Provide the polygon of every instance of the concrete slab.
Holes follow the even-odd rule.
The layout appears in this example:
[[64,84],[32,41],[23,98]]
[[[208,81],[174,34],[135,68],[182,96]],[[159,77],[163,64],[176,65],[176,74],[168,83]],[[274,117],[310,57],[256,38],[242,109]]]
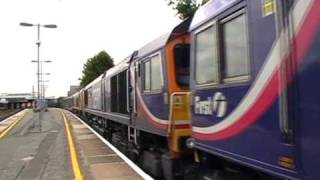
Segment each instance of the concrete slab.
[[[80,151],[83,159],[84,157],[84,161],[89,164],[91,174],[93,179],[102,180],[106,179],[107,180],[139,180],[144,179],[135,171],[121,158],[110,148],[100,139],[96,137],[96,135],[92,133],[90,134],[86,134],[86,130],[80,125],[75,122],[81,122],[73,117],[69,116],[70,119],[74,119],[69,121],[72,125],[75,138]],[[88,128],[87,130],[91,132]]]
[[106,146],[103,142],[102,143],[100,139],[88,139],[90,140],[86,139],[82,139],[84,140],[79,140],[79,144],[80,143],[84,145],[97,146]]
[[101,148],[88,148],[84,149],[84,148],[82,149],[85,155],[88,156],[106,155],[115,154],[111,149],[106,148],[102,146],[99,147]]
[[132,176],[136,176],[136,172],[130,167],[127,164],[123,163],[107,163],[105,164],[94,164],[90,166],[91,168],[92,175],[94,179],[118,178]]
[[0,132],[1,132],[6,129],[7,126],[0,126]]
[[74,120],[72,116],[68,116],[70,122],[74,123],[72,124],[77,124],[82,125],[82,123],[75,119]]
[[104,145],[96,146],[89,146],[84,144],[80,144],[79,142],[79,144],[84,151],[91,150],[99,149],[103,150],[107,150],[111,151],[109,148]]
[[73,129],[73,131],[72,129],[73,133],[80,134],[78,133],[82,134],[80,133],[84,134],[86,133],[87,134],[92,134],[92,132],[90,130],[86,129]]
[[14,121],[12,120],[8,121],[5,122],[1,123],[0,122],[0,126],[5,126],[9,125]]
[[[48,112],[37,113],[31,112],[22,119],[8,134],[5,138],[0,141],[0,179],[11,180],[44,179],[49,180],[74,179],[70,156],[69,148],[63,117],[59,109],[49,109]],[[81,169],[86,180],[97,179],[132,180],[143,179],[114,152],[93,133],[78,120],[69,115],[71,127],[71,132],[76,145],[76,149],[78,154]],[[18,118],[18,116],[1,123],[0,124],[0,130],[8,126]]]
[[81,124],[72,124],[72,128],[75,129],[87,129],[87,127],[85,125]]
[[60,111],[50,109],[49,112],[35,113],[31,111],[22,119],[19,122],[4,138],[0,140],[0,171],[1,169],[0,179],[11,180],[44,179],[48,180],[55,179],[73,179],[73,172],[71,166],[68,146],[65,131],[63,120]]
[[136,176],[123,176],[121,177],[115,177],[98,179],[99,180],[143,180],[143,178]]
[[123,177],[109,178],[103,180],[143,180],[143,178],[135,176],[123,176]]
[[98,156],[90,157],[89,155],[88,160],[91,165],[94,164],[99,164],[110,163],[114,163],[123,162],[123,160],[119,157],[115,155],[111,156]]
[[79,140],[89,140],[92,139],[90,140],[95,139],[99,139],[95,136],[97,135],[91,134],[86,134],[82,135],[78,135],[76,138]]

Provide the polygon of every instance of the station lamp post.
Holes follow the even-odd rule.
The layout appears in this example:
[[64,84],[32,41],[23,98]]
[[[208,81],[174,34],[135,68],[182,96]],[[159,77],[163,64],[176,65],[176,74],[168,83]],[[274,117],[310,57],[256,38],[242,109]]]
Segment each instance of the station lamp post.
[[37,43],[36,41],[37,49],[37,61],[36,59],[37,65],[37,90],[38,88],[37,97],[37,109],[42,109],[38,107],[40,106],[39,105],[41,96],[40,93],[40,78],[42,74],[41,75],[40,62],[40,43],[41,45],[40,36],[40,27],[49,28],[57,28],[57,25],[53,24],[47,24],[43,25],[39,24],[34,24],[22,22],[19,25],[28,27],[35,26],[37,27]]
[[40,87],[41,91],[41,96],[44,101],[45,101],[45,95],[46,87],[49,85],[46,83],[49,83],[49,80],[45,80],[43,78],[41,81],[41,87],[40,85],[41,89]]
[[[50,75],[50,73],[44,73],[42,72],[43,68],[43,65],[41,64],[46,63],[50,63],[53,61],[49,60],[40,60],[40,90],[41,88],[40,93],[40,99],[45,98],[43,85],[41,85],[42,82],[42,84],[44,83],[43,76],[44,75]],[[38,61],[37,60],[33,60],[30,62],[34,63],[38,63]],[[46,82],[48,82],[47,80]]]
[[43,104],[46,112],[47,109],[47,103],[46,96],[45,96],[47,88],[48,88],[48,84],[45,84],[49,82],[49,80],[43,80],[45,79],[41,80],[41,84],[42,84],[41,86],[42,94],[43,103],[45,104]]
[[52,74],[50,73],[40,73],[40,74],[42,78],[40,80],[40,93],[41,91],[40,96],[40,98],[44,104],[45,100],[45,88],[46,84],[44,84],[49,82],[49,80],[44,80],[43,76],[47,75],[45,76],[48,76]]

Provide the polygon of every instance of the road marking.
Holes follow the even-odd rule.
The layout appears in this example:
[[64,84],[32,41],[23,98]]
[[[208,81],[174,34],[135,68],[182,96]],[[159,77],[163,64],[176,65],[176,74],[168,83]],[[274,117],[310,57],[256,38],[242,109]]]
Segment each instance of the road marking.
[[[17,119],[6,128],[2,131],[0,133],[0,139],[3,139],[8,132],[10,132],[10,130],[14,128],[20,121],[20,120],[24,118],[25,116],[29,111],[30,110],[27,110],[23,112],[21,116],[20,114],[20,118],[19,116],[18,119]],[[15,117],[17,117],[17,115],[12,115]]]
[[122,159],[136,172],[144,179],[147,180],[153,180],[153,178],[149,175],[146,173],[139,167],[128,158],[121,152],[115,147],[105,139],[88,125],[84,122],[78,117],[72,113],[70,113],[71,115],[72,116],[78,120],[84,125],[93,133],[105,144],[109,147]]
[[65,113],[61,111],[61,112],[63,116],[64,121],[66,129],[68,141],[70,153],[71,157],[72,167],[74,174],[76,180],[82,180],[84,179],[79,163],[77,154],[75,145],[73,139],[73,138],[71,134],[70,125],[66,117]]

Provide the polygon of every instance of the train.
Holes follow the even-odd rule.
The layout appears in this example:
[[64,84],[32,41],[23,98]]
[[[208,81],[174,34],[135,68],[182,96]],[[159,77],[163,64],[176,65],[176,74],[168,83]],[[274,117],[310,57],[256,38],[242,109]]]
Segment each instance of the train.
[[193,16],[185,20],[165,34],[135,51],[121,62],[107,71],[77,93],[64,99],[67,108],[80,116],[97,129],[112,143],[154,177],[158,179],[204,179],[208,180],[221,179],[296,179],[316,180],[320,178],[320,140],[319,122],[320,118],[320,86],[317,82],[320,70],[320,0],[211,0],[197,10]]

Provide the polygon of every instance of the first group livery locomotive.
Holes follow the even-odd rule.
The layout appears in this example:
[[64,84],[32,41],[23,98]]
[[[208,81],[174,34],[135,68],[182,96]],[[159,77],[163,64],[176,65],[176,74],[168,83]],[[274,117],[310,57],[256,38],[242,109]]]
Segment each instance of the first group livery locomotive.
[[65,99],[70,110],[77,113],[102,132],[104,136],[156,178],[163,179],[295,179],[320,180],[320,87],[319,83],[320,67],[320,0],[211,0],[197,11],[193,17],[186,20],[177,26],[172,31],[149,43],[103,74],[76,94]]

